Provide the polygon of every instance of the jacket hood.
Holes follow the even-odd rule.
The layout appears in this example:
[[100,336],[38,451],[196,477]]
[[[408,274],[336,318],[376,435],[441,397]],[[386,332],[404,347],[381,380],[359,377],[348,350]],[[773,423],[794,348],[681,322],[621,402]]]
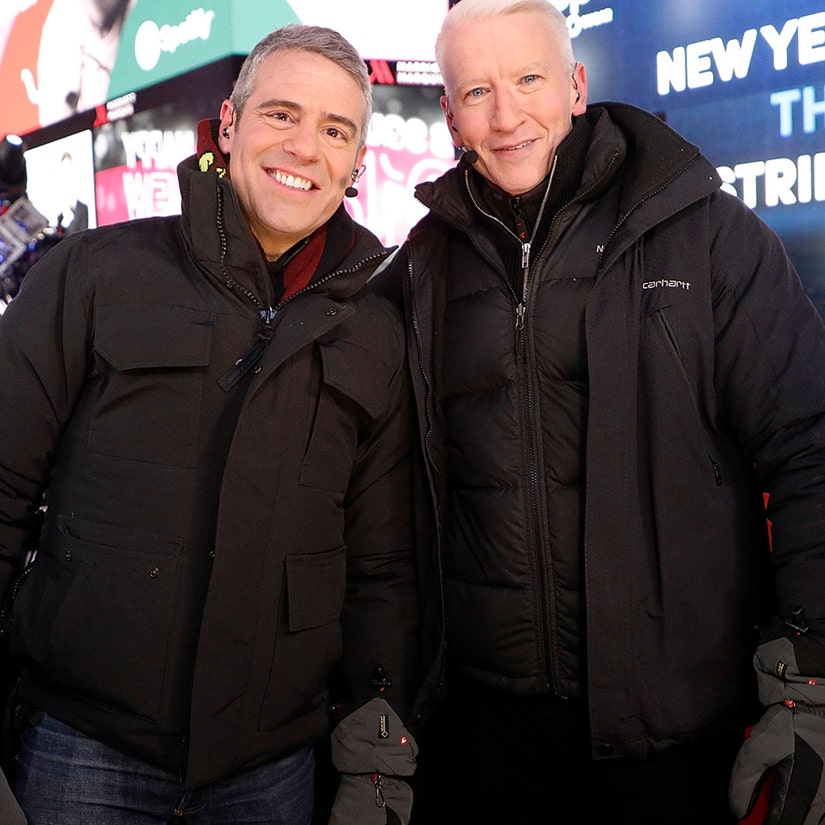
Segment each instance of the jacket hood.
[[[212,276],[227,284],[228,275],[244,289],[252,291],[266,305],[270,304],[267,298],[271,291],[271,281],[265,257],[248,226],[230,179],[229,158],[222,153],[218,145],[218,119],[210,119],[199,122],[197,132],[197,153],[178,164],[178,175],[181,194],[182,229],[185,239],[196,262]],[[284,282],[286,289],[284,300],[311,284],[319,284],[318,291],[340,301],[354,294],[390,252],[371,231],[353,221],[342,202],[329,221],[285,254]],[[324,280],[335,272],[336,277]]]

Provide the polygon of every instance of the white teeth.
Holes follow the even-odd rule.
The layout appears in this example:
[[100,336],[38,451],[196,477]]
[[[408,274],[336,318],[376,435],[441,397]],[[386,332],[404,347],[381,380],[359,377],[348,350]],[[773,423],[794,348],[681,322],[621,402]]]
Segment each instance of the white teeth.
[[312,182],[308,180],[295,176],[286,174],[279,170],[276,170],[273,175],[274,179],[280,183],[291,188],[307,191],[312,187]]

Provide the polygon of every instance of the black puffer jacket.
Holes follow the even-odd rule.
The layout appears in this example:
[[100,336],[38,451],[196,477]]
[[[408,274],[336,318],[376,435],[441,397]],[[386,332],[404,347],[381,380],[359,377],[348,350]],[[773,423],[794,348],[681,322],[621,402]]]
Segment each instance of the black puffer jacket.
[[[229,179],[198,170],[195,157],[180,166],[184,215],[97,229],[65,240],[34,266],[0,323],[0,399],[5,437],[0,445],[0,570],[5,590],[34,531],[33,512],[48,487],[45,522],[34,563],[12,606],[11,650],[22,664],[21,698],[109,744],[185,772],[188,785],[203,783],[311,743],[327,730],[331,670],[338,672],[336,696],[345,711],[377,695],[370,681],[380,663],[393,684],[386,697],[402,712],[414,673],[417,628],[410,514],[411,404],[398,311],[364,285],[388,253],[371,234],[353,223],[342,207],[319,236],[318,265],[310,286],[279,305],[268,327],[259,310],[274,304],[267,266],[243,219]],[[241,378],[234,365],[271,333],[260,359]]]
[[[755,625],[773,612],[804,605],[810,616],[825,617],[825,330],[776,238],[738,199],[721,192],[717,173],[695,148],[653,116],[619,103],[588,109],[593,135],[579,192],[532,248],[527,290],[512,289],[521,275],[506,270],[473,194],[472,172],[463,161],[435,182],[418,186],[417,196],[432,212],[413,230],[396,263],[406,281],[410,357],[435,518],[444,540],[441,557],[447,618],[447,656],[451,669],[490,687],[519,694],[566,691],[564,665],[577,661],[579,629],[568,624],[581,621],[585,638],[581,677],[588,700],[595,757],[639,755],[715,726],[739,726],[755,686],[750,667]],[[572,409],[544,399],[560,357],[570,357],[556,384],[578,379],[586,395],[584,454],[579,455],[584,502],[553,507],[553,479],[542,458],[570,456],[571,449],[553,444],[565,422],[543,418],[549,410]],[[553,554],[571,531],[580,538],[581,579]],[[553,302],[562,278],[581,314],[567,319]],[[772,579],[762,491],[770,492],[774,585]],[[575,278],[592,279],[583,293]],[[580,592],[563,592],[572,581]]]

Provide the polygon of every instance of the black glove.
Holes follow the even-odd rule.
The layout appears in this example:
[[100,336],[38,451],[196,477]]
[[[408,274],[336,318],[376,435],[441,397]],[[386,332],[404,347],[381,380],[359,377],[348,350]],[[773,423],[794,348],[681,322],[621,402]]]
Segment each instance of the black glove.
[[812,634],[803,620],[802,626],[779,625],[759,646],[753,660],[757,672],[760,702],[768,708],[742,746],[734,764],[729,791],[731,812],[742,820],[751,812],[771,769],[775,770],[769,808],[763,825],[819,825],[825,821],[825,772],[822,767],[825,756],[825,637]]
[[412,804],[412,789],[401,777],[413,775],[416,765],[417,745],[389,704],[383,698],[375,698],[344,718],[336,727],[332,736],[332,762],[342,775],[330,818],[330,825],[408,825]]

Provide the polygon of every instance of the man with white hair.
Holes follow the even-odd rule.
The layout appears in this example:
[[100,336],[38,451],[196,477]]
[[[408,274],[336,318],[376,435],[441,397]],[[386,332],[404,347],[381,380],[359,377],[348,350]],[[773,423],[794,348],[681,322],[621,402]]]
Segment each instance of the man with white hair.
[[[825,749],[825,511],[825,331],[778,239],[741,201],[723,192],[715,169],[699,150],[651,114],[624,104],[589,104],[586,68],[575,60],[563,15],[547,0],[461,0],[448,12],[435,50],[446,88],[441,104],[461,160],[438,180],[417,186],[416,195],[429,209],[394,262],[406,295],[409,349],[434,517],[434,569],[441,570],[446,621],[447,700],[422,743],[425,760],[433,758],[430,735],[444,744],[443,796],[454,804],[446,820],[485,823],[617,822],[650,825],[731,823],[751,809],[767,768],[777,764],[770,822],[817,824],[825,812],[821,756]],[[746,728],[760,716],[756,682],[766,712],[737,757]]]

